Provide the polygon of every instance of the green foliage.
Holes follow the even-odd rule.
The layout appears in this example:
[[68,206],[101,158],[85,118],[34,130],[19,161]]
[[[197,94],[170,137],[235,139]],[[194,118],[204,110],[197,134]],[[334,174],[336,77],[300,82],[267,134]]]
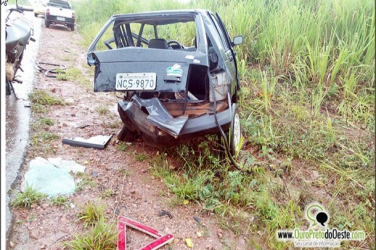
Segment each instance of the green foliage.
[[51,94],[43,90],[35,90],[35,91],[29,94],[29,98],[32,103],[34,104],[38,104],[47,106],[54,105],[66,105],[67,103],[63,100],[57,97],[52,96]]
[[[289,200],[287,192],[282,185],[273,183],[268,173],[264,171],[259,171],[252,175],[247,175],[237,171],[231,170],[228,162],[224,162],[218,163],[219,158],[218,151],[215,153],[214,147],[208,146],[215,142],[210,139],[199,144],[195,142],[177,147],[159,155],[151,160],[153,166],[152,173],[162,179],[175,195],[178,202],[173,203],[176,205],[181,205],[183,200],[189,200],[202,205],[205,210],[213,212],[220,215],[219,222],[222,227],[232,230],[236,234],[244,233],[244,222],[251,216],[259,218],[259,222],[251,224],[252,230],[266,230],[268,235],[274,235],[276,230],[280,228],[292,228],[299,225],[302,214],[296,200]],[[174,159],[179,161],[180,165],[185,164],[183,168],[175,169],[168,160],[167,155],[171,155]],[[274,239],[276,237],[270,237],[270,245],[282,245]]]
[[11,4],[9,5],[13,4],[15,5],[17,1],[18,5],[26,6],[30,6],[30,2],[27,0],[8,0],[7,3],[7,4]]
[[53,119],[47,118],[40,118],[38,121],[40,124],[49,126],[53,126],[54,124],[54,123]]
[[88,186],[91,187],[93,187],[97,184],[96,183],[90,176],[90,175],[82,173],[78,173],[78,177],[79,175],[81,178],[81,179],[77,184],[75,192],[82,191]]
[[96,204],[96,203],[92,201],[87,201],[89,202],[86,202],[82,209],[82,211],[77,215],[78,219],[78,221],[82,221],[84,223],[85,227],[92,226],[94,225],[102,219],[104,218],[105,214],[104,209],[104,205],[101,203]]
[[81,70],[75,67],[71,67],[73,68],[68,68],[66,71],[66,75],[68,80],[76,81],[77,80],[82,76],[82,74]]
[[31,108],[32,112],[35,113],[46,113],[46,109],[45,106],[37,103],[36,103],[32,105]]
[[67,202],[68,204],[68,198],[66,196],[58,195],[60,196],[52,197],[50,200],[51,204],[57,206],[63,206],[67,207],[68,206]]
[[24,192],[18,192],[15,197],[11,202],[11,205],[14,207],[23,207],[30,208],[31,205],[37,203],[43,199],[47,197],[48,196],[44,194],[39,192],[31,186],[27,185]]
[[33,135],[31,138],[32,144],[33,146],[38,147],[42,145],[42,144],[46,142],[55,140],[59,138],[59,136],[53,133],[49,132],[42,131],[38,133]]
[[96,110],[100,115],[104,115],[108,114],[109,110],[107,106],[99,106],[101,107],[97,107]]
[[[131,2],[105,1],[94,0],[89,2],[92,8],[86,8],[88,1],[72,1],[77,13],[77,20],[85,29],[84,34],[92,34],[86,39],[86,44],[90,43],[101,27],[113,13],[127,13],[167,9],[178,9],[207,8],[220,14],[232,37],[239,34],[244,35],[245,43],[237,48],[241,59],[247,60],[251,59],[264,64],[271,64],[277,76],[283,74],[287,76],[294,74],[294,70],[301,64],[306,65],[301,68],[314,82],[323,82],[329,77],[332,81],[339,78],[343,73],[340,68],[344,65],[348,68],[361,64],[368,73],[366,65],[374,66],[374,50],[375,46],[374,31],[374,2],[369,0],[365,2],[361,0],[352,1],[348,0],[344,1],[333,0],[329,1],[322,0],[311,3],[301,0],[287,0],[276,2],[271,2],[266,0],[254,2],[236,0],[224,2],[198,0],[185,4],[174,1],[150,1],[142,0],[136,3]],[[106,5],[105,11],[101,6]]]
[[119,126],[118,122],[113,122],[115,123],[110,123],[109,122],[108,127],[114,129],[119,127]]
[[125,177],[127,177],[129,174],[128,170],[125,168],[123,168],[119,170],[119,174],[120,173]]
[[128,146],[125,142],[122,142],[120,143],[116,146],[119,151],[126,151]]
[[46,126],[53,126],[54,124],[54,123],[53,119],[42,117],[40,118],[35,122],[34,121],[31,125],[31,128],[35,131],[37,131],[41,129],[42,128],[46,128]]
[[114,195],[116,193],[111,189],[106,189],[102,191],[100,195],[101,198],[107,199]]
[[149,159],[149,158],[148,154],[147,154],[143,152],[141,153],[139,153],[135,155],[135,159],[140,162],[142,162],[148,159]]
[[66,81],[68,80],[67,72],[65,70],[57,69],[57,73],[56,78],[57,80]]
[[[239,59],[239,72],[241,77],[250,78],[247,67],[256,64],[270,69],[270,73],[262,74],[261,91],[262,100],[266,109],[270,108],[270,97],[273,93],[275,84],[283,79],[293,86],[313,87],[311,100],[315,116],[319,114],[327,99],[343,97],[337,108],[339,114],[352,122],[361,122],[366,124],[367,128],[373,130],[375,124],[374,113],[374,100],[375,36],[375,2],[370,0],[347,0],[343,1],[335,0],[328,1],[320,0],[313,3],[302,0],[286,0],[275,2],[267,0],[254,2],[237,0],[224,2],[197,0],[185,4],[175,1],[152,1],[142,0],[136,4],[132,2],[104,1],[96,0],[90,1],[73,1],[77,14],[77,20],[86,28],[80,32],[84,35],[85,44],[89,45],[101,27],[113,13],[127,13],[168,9],[181,9],[206,8],[218,12],[226,25],[231,37],[239,34],[244,36],[244,43],[236,48]],[[178,34],[183,42],[192,32],[187,28],[184,33],[176,32],[177,28],[168,31],[169,34]],[[99,7],[106,4],[106,11]],[[270,74],[276,78],[265,77]],[[92,8],[86,8],[89,3]]]
[[86,249],[105,250],[109,250],[116,249],[117,232],[114,224],[107,224],[102,216],[98,221],[90,230],[91,231],[81,234],[77,234],[73,240],[67,241],[63,243],[64,249]]

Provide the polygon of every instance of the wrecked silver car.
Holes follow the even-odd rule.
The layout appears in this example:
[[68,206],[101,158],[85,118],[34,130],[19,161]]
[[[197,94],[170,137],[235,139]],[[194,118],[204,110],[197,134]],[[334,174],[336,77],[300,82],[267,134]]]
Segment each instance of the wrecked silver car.
[[94,87],[94,92],[116,91],[124,93],[124,99],[118,102],[118,111],[124,124],[123,130],[117,136],[121,140],[131,141],[136,136],[140,136],[148,145],[156,147],[169,147],[190,139],[209,134],[227,134],[228,143],[233,154],[240,142],[241,135],[239,117],[236,112],[239,83],[235,53],[232,47],[243,42],[243,38],[238,36],[231,40],[218,14],[214,14],[206,10],[177,10],[115,15],[110,18],[92,42],[87,53],[87,61],[90,66],[95,66]]

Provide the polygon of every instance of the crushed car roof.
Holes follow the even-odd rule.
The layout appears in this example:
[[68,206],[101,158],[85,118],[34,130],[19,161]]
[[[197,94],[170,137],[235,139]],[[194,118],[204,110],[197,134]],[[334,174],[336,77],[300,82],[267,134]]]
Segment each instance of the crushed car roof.
[[[198,10],[167,10],[163,11],[143,12],[138,13],[120,14],[116,14],[112,16],[109,20],[109,22],[116,20],[128,20],[134,22],[138,22],[137,19],[143,19],[139,21],[146,24],[155,25],[164,25],[177,22],[186,22],[193,21],[195,15],[204,13],[209,11],[200,9]],[[148,21],[147,18],[152,18],[152,19]],[[154,19],[156,17],[158,17],[158,20]]]

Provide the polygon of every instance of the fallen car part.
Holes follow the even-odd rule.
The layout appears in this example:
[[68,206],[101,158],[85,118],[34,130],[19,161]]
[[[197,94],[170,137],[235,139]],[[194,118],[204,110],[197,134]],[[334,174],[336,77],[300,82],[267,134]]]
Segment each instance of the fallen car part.
[[161,233],[154,229],[138,222],[125,217],[120,216],[118,220],[118,231],[119,229],[118,238],[118,244],[117,249],[120,250],[125,250],[127,249],[126,244],[126,227],[128,226],[134,229],[138,230],[151,236],[157,239],[141,248],[138,250],[154,250],[160,248],[165,245],[169,243],[174,239],[173,235],[169,234],[163,235]]
[[161,216],[167,215],[171,220],[173,217],[173,216],[170,212],[165,210],[161,210],[158,214],[159,217],[163,217]]
[[31,102],[29,101],[24,101],[24,107],[31,107]]
[[77,146],[87,148],[104,149],[113,135],[106,136],[102,135],[97,135],[99,136],[95,136],[88,139],[80,138],[82,137],[77,137],[73,139],[64,139],[63,138],[62,143],[65,144],[73,146]]
[[199,217],[195,216],[193,216],[193,218],[200,226],[201,224],[201,219]]
[[136,95],[133,99],[134,103],[137,105],[139,109],[145,108],[148,112],[147,120],[152,124],[164,131],[177,138],[178,135],[188,119],[188,115],[182,115],[176,118],[169,114],[167,110],[163,107],[161,103],[157,98],[153,98],[145,100],[140,98]]
[[[44,73],[46,77],[52,78],[56,78],[56,74],[66,74],[65,69],[66,71],[66,66],[61,64],[48,63],[44,62],[37,62],[37,65],[39,69],[39,71]],[[59,66],[57,67],[51,68],[47,68],[44,66],[43,67],[40,65]]]

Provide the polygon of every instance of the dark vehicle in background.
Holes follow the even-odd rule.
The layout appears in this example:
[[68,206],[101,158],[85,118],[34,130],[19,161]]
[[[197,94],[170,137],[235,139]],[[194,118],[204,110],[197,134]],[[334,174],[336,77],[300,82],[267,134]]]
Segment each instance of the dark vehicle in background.
[[220,134],[228,140],[232,154],[239,150],[241,142],[240,120],[237,111],[237,106],[239,83],[234,46],[243,42],[243,37],[238,36],[231,40],[218,14],[214,14],[207,10],[176,10],[117,15],[112,16],[100,31],[91,44],[87,53],[87,61],[89,65],[95,66],[94,87],[94,92],[116,91],[124,93],[124,99],[118,102],[118,111],[125,126],[118,135],[119,140],[132,141],[138,134],[149,146],[160,147],[168,147],[176,145],[184,141],[208,134]]
[[73,31],[74,31],[75,27],[75,13],[69,1],[65,0],[49,0],[46,6],[45,13],[45,25],[48,29],[52,23],[52,25],[63,25],[69,28]]

